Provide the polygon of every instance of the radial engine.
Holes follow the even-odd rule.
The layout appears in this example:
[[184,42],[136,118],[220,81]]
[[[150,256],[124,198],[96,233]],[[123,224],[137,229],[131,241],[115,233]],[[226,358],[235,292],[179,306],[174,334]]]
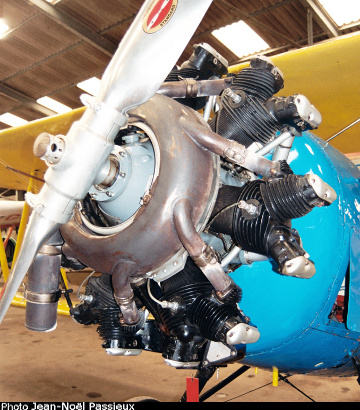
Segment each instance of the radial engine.
[[[81,303],[71,309],[71,315],[78,322],[85,325],[95,324],[107,353],[113,355],[139,355],[143,349],[161,352],[167,364],[179,368],[193,368],[232,361],[244,355],[244,345],[257,342],[262,333],[246,314],[246,306],[241,306],[242,291],[228,275],[242,264],[241,255],[251,261],[271,259],[278,274],[306,280],[315,274],[316,266],[302,245],[301,233],[292,228],[292,219],[307,215],[314,207],[329,206],[336,198],[336,192],[316,174],[295,175],[287,161],[293,139],[304,131],[316,129],[322,120],[319,112],[304,96],[296,94],[285,98],[273,96],[284,86],[283,74],[267,58],[257,57],[251,60],[250,65],[237,74],[222,78],[227,72],[227,61],[208,45],[195,45],[192,57],[180,67],[175,67],[153,99],[129,112],[129,124],[119,132],[115,140],[115,147],[85,199],[78,203],[73,219],[61,228],[61,237],[52,238],[36,258],[49,267],[62,265],[74,269],[91,268],[98,273],[88,279]],[[43,307],[55,302],[58,291],[58,279],[54,277],[52,289],[37,286],[29,272],[27,327],[37,330],[48,330],[54,326],[54,314],[44,314]],[[62,138],[43,135],[36,143],[35,152],[49,162],[56,161],[64,148]],[[43,305],[34,295],[42,294]],[[210,109],[214,113],[209,120]]]

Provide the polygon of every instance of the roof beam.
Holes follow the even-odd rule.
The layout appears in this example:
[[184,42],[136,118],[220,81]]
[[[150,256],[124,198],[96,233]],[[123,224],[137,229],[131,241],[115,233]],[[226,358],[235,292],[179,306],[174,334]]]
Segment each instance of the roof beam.
[[253,12],[248,15],[251,17],[255,17],[259,15],[263,14],[269,11],[275,10],[276,8],[281,7],[285,5],[291,3],[293,3],[298,0],[281,0],[269,6],[262,8],[257,11]]
[[313,10],[309,7],[307,10],[307,23],[308,41],[308,46],[312,46],[314,42],[313,35]]
[[305,0],[307,4],[311,7],[315,14],[314,17],[317,21],[321,28],[331,37],[337,37],[341,35],[341,33],[338,27],[330,16],[322,6],[318,0]]
[[[248,19],[255,18],[267,12],[283,6],[287,4],[292,3],[299,0],[283,0],[270,6],[268,6],[254,12],[247,14],[246,15]],[[212,28],[204,31],[193,37],[195,38],[200,37],[208,34],[215,30],[219,29],[223,27],[223,25],[219,25],[217,26]],[[243,17],[245,13],[243,13],[239,15],[240,11],[236,8],[234,7],[231,9],[245,21],[247,19]],[[237,22],[238,20],[234,21],[234,19],[231,20],[233,21],[226,23],[228,24],[232,24],[232,22]],[[221,0],[216,0],[214,1],[219,1],[221,4]],[[226,6],[228,6],[228,3],[226,3]]]
[[0,84],[0,93],[5,95],[15,100],[20,102],[20,103],[33,109],[39,112],[40,112],[46,116],[50,116],[55,114],[57,113],[41,105],[31,98],[3,84]]
[[83,24],[73,18],[69,15],[63,11],[59,10],[47,2],[43,0],[29,0],[31,3],[42,11],[48,16],[59,24],[67,29],[108,56],[113,56],[117,48],[117,45],[103,37]]
[[[229,9],[233,10],[235,12],[240,16],[243,21],[249,21],[249,22],[263,30],[267,31],[275,36],[280,37],[288,42],[293,46],[296,48],[301,48],[301,47],[297,42],[273,29],[265,24],[262,23],[250,14],[245,13],[238,8],[228,3],[227,1],[223,0],[217,0],[217,1],[225,6]],[[288,4],[288,1],[284,2]],[[283,2],[280,3],[283,4]]]

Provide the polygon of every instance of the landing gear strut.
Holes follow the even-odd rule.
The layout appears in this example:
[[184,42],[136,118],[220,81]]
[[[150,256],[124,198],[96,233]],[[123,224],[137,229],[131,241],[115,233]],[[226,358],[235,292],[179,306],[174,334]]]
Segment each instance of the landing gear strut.
[[[225,379],[212,388],[210,389],[199,397],[199,403],[204,401],[216,393],[235,379],[247,371],[251,367],[244,365],[239,369],[237,370]],[[206,384],[214,374],[217,368],[214,366],[205,368],[203,367],[198,370],[195,377],[199,379],[199,393],[202,391]],[[187,398],[186,391],[181,398],[179,402],[186,402]]]

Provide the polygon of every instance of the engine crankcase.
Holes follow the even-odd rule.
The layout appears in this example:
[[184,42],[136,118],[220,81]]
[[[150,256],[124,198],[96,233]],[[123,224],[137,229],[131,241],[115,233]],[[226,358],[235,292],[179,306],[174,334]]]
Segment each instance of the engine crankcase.
[[[193,225],[199,233],[203,230],[210,216],[218,191],[220,170],[219,157],[195,143],[178,124],[182,117],[196,124],[207,125],[198,113],[165,96],[156,95],[149,101],[129,112],[129,125],[135,125],[144,131],[150,139],[155,153],[155,171],[153,180],[146,199],[129,219],[110,229],[108,235],[105,227],[100,234],[85,225],[78,208],[76,208],[74,217],[60,229],[63,237],[73,256],[87,266],[104,273],[123,275],[123,279],[150,276],[159,281],[172,276],[184,267],[187,255],[177,235],[173,221],[173,209],[178,200],[186,198],[190,201],[192,212],[191,216]],[[126,207],[126,202],[119,205]]]

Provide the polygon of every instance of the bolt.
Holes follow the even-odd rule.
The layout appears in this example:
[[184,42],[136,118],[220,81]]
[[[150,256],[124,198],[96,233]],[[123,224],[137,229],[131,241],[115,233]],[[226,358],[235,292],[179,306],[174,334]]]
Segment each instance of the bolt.
[[225,94],[236,104],[241,102],[241,97],[240,95],[235,93],[229,88],[228,87],[225,91]]
[[150,202],[151,196],[150,194],[148,194],[144,195],[141,199],[142,205],[146,205]]
[[253,215],[257,212],[257,207],[255,205],[246,203],[246,202],[242,200],[242,201],[239,202],[238,207],[245,210],[248,214]]
[[80,294],[79,299],[82,301],[90,303],[93,301],[93,296],[91,295],[81,295]]

